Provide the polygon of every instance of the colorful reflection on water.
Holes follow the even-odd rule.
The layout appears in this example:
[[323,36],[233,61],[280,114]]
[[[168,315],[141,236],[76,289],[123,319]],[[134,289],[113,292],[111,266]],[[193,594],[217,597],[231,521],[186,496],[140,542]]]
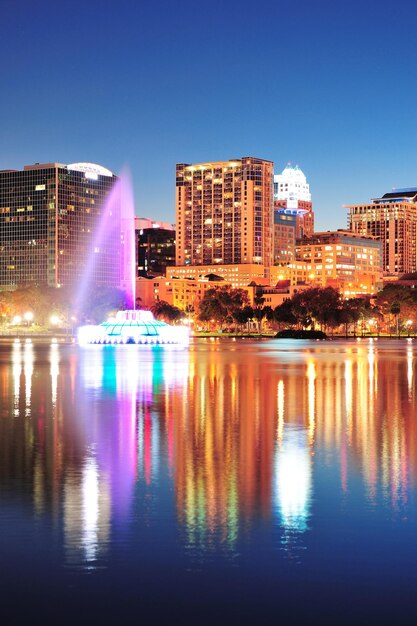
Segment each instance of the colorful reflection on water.
[[[150,598],[157,593],[186,597],[186,584],[206,586],[223,607],[235,604],[236,587],[242,595],[242,611],[262,594],[265,610],[274,604],[279,586],[285,608],[291,593],[286,585],[296,585],[301,595],[312,592],[308,582],[333,585],[346,579],[359,603],[364,576],[372,578],[379,591],[392,588],[389,568],[400,569],[396,581],[417,582],[414,558],[417,554],[416,524],[417,444],[416,377],[417,341],[302,342],[198,341],[187,350],[170,347],[85,347],[23,343],[0,347],[0,525],[2,544],[13,575],[36,578],[45,568],[45,580],[54,571],[58,594],[69,584],[82,586],[77,577],[89,573],[90,592],[110,584],[114,596],[132,591],[128,571],[142,578]],[[208,599],[199,588],[195,607],[205,604]],[[36,552],[35,536],[42,547],[42,560]]]

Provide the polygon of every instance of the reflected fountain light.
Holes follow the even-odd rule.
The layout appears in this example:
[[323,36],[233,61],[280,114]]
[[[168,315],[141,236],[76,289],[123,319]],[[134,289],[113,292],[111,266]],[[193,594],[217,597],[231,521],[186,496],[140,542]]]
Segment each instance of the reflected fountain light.
[[88,354],[88,358],[82,360],[81,368],[82,372],[81,373],[84,386],[88,389],[100,389],[103,384],[103,351],[94,346],[90,346]]
[[138,388],[140,377],[140,363],[138,359],[126,358],[130,355],[123,353],[121,361],[125,366],[116,367],[116,395],[118,399],[120,425],[119,432],[119,446],[123,452],[124,466],[118,477],[117,491],[124,496],[124,509],[128,510],[134,483],[138,474],[137,409]]

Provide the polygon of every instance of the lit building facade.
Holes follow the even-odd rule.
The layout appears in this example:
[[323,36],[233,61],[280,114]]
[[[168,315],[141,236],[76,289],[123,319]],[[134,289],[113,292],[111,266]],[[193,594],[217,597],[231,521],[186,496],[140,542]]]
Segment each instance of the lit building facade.
[[295,252],[297,225],[297,214],[289,213],[279,210],[274,210],[274,236],[273,240],[274,244],[274,264],[279,263],[285,264],[293,262],[295,258]]
[[368,204],[348,206],[348,224],[351,231],[359,235],[376,237],[382,242],[382,266],[385,273],[392,275],[400,275],[417,271],[417,188],[406,188],[384,194],[381,198],[374,199]]
[[352,297],[364,294],[374,294],[382,280],[382,259],[381,243],[374,238],[359,236],[347,231],[336,231],[318,232],[313,235],[297,242],[296,255],[298,261],[305,265],[305,272],[306,280],[323,287],[332,286],[341,290],[345,296]]
[[[305,175],[297,165],[293,166],[289,163],[280,174],[274,176],[274,212],[280,214],[295,216],[295,238],[300,238],[304,236],[310,236],[314,231],[314,216],[311,197],[310,188]],[[274,257],[276,257],[282,247],[280,239],[275,239]]]
[[101,166],[89,163],[75,163],[71,165],[50,163],[25,166],[23,171],[0,171],[0,288],[11,289],[28,284],[46,285],[54,287],[77,285],[88,269],[92,284],[111,287],[119,287],[121,282],[121,226],[120,201],[116,194],[112,196],[111,210],[106,215],[106,233],[97,242],[96,233],[101,223],[104,203],[114,189],[118,179],[112,172]]
[[236,160],[196,164],[178,164],[176,168],[176,212],[177,234],[176,266],[184,266],[246,264],[256,264],[268,266],[272,263],[273,197],[273,162],[251,157],[245,157]]
[[224,280],[228,284],[235,288],[242,288],[247,286],[250,282],[254,281],[260,284],[269,284],[269,269],[262,265],[256,264],[220,265],[213,265],[172,267],[167,268],[167,278],[176,278],[197,280],[211,274],[220,275]]
[[164,275],[167,267],[175,265],[175,228],[173,224],[161,222],[155,222],[151,220],[142,218],[135,218],[135,235],[137,255],[137,275],[140,276]]

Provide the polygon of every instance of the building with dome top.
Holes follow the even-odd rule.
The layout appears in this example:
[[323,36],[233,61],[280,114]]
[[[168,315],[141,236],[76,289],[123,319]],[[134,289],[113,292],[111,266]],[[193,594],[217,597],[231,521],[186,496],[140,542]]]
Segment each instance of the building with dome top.
[[282,172],[282,173],[274,176],[274,200],[282,200],[287,202],[287,208],[299,208],[298,202],[302,202],[311,203],[311,195],[309,185],[307,182],[305,175],[298,165],[293,166],[289,162]]

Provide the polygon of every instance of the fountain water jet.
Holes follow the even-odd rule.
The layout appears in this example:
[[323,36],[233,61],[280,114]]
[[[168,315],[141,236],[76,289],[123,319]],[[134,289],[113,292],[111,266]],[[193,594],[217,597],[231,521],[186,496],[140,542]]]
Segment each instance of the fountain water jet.
[[132,187],[129,173],[125,170],[115,183],[113,187],[101,209],[101,215],[90,244],[91,248],[89,259],[75,294],[75,300],[74,307],[77,315],[82,309],[82,305],[91,287],[105,281],[105,267],[99,264],[106,263],[104,251],[117,250],[117,256],[114,260],[117,266],[114,286],[124,291],[126,295],[126,307],[135,309],[135,242],[134,219],[134,205]]
[[189,328],[184,326],[171,326],[154,318],[150,311],[136,311],[135,287],[136,283],[136,260],[134,218],[134,204],[130,174],[125,170],[115,184],[104,205],[102,211],[101,219],[93,240],[91,257],[76,297],[76,307],[78,311],[93,281],[95,266],[95,258],[106,245],[110,237],[120,236],[119,247],[120,287],[126,294],[126,310],[118,312],[115,318],[96,326],[89,325],[79,328],[78,335],[79,344],[124,344],[128,343],[143,344],[174,344],[187,345],[189,341]]

